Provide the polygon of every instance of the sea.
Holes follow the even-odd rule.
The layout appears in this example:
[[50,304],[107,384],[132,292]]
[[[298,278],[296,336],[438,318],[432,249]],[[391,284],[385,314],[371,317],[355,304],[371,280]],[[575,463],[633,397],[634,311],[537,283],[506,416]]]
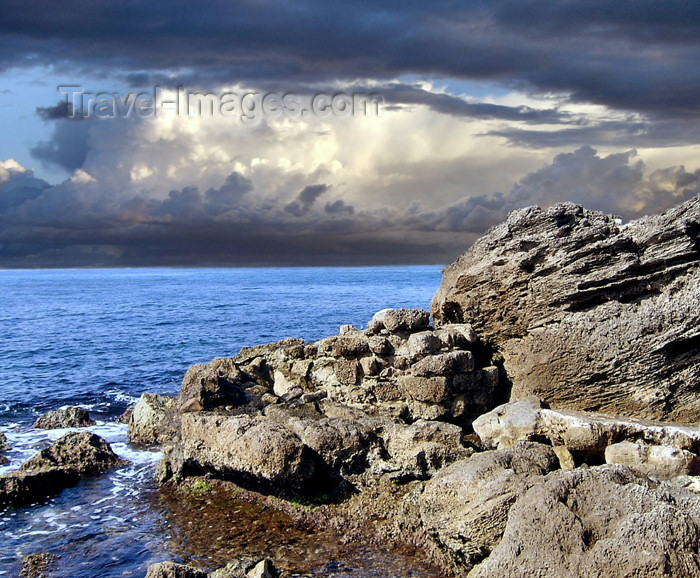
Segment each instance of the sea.
[[[188,366],[235,354],[243,347],[297,336],[310,341],[337,334],[341,325],[350,323],[363,329],[376,311],[386,308],[416,307],[429,309],[430,302],[441,281],[441,266],[409,266],[401,267],[309,268],[255,268],[0,270],[0,432],[5,433],[12,448],[0,473],[15,470],[26,460],[70,430],[34,430],[33,421],[49,410],[70,406],[86,407],[97,424],[87,429],[107,439],[116,453],[132,464],[81,482],[46,503],[0,511],[0,576],[20,576],[23,557],[35,553],[50,553],[53,560],[47,576],[65,578],[145,576],[148,565],[162,560],[185,561],[190,557],[158,504],[158,490],[152,478],[161,453],[136,448],[127,442],[127,427],[116,419],[145,392],[176,395]],[[384,576],[425,575],[418,570],[411,572],[409,560],[386,555],[380,573],[355,561],[331,560],[312,575]]]

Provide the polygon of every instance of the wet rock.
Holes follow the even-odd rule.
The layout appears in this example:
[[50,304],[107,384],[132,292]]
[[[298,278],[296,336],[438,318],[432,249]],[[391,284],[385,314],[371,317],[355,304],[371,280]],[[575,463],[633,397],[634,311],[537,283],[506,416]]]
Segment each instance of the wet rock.
[[60,467],[51,467],[36,471],[15,471],[0,475],[0,506],[10,505],[19,506],[40,502],[59,493],[64,489],[79,483],[80,475],[75,469]]
[[128,425],[132,414],[134,409],[134,405],[130,405],[117,419],[118,424],[119,423],[126,424]]
[[463,562],[467,569],[485,559],[498,544],[506,525],[510,509],[517,499],[540,478],[557,467],[557,458],[551,447],[531,442],[524,442],[507,449],[474,454],[471,458],[457,462],[438,472],[426,485],[419,502],[421,519],[426,530],[437,538],[438,542],[455,557]]
[[171,562],[160,562],[152,565],[148,567],[146,577],[144,578],[208,578],[209,574],[206,572],[186,565],[178,564]]
[[118,457],[113,451],[108,443],[101,437],[89,432],[69,432],[51,445],[36,454],[21,466],[20,471],[25,472],[37,471],[49,468],[68,468],[77,472],[82,475],[100,473],[119,466],[128,464],[129,462]]
[[96,422],[90,418],[89,413],[86,409],[78,407],[67,407],[65,408],[51,411],[36,420],[33,427],[43,429],[75,428],[84,427],[95,425]]
[[298,436],[282,425],[266,417],[249,415],[225,416],[203,413],[187,413],[182,415],[181,428],[181,440],[173,454],[173,472],[183,474],[193,471],[208,471],[241,484],[264,488],[303,490],[315,473],[314,463],[308,449]]
[[[474,429],[486,447],[505,447],[521,440],[541,440],[556,446],[564,446],[581,463],[595,457],[594,461],[602,462],[608,446],[625,441],[641,442],[649,446],[666,446],[696,454],[700,453],[700,428],[679,425],[605,416],[580,412],[548,409],[547,404],[536,398],[530,398],[502,405],[476,419],[473,423]],[[647,462],[648,468],[657,461],[653,460]],[[666,450],[652,450],[662,453]]]
[[213,572],[208,576],[211,578],[278,578],[279,572],[275,567],[271,560],[265,559],[259,561],[246,559],[242,559],[229,563],[224,567]]
[[610,445],[605,450],[605,461],[609,464],[624,464],[634,470],[654,477],[669,478],[687,475],[696,475],[700,473],[700,457],[688,451],[668,446],[650,445],[626,441]]
[[174,397],[144,393],[133,408],[129,420],[128,438],[132,443],[144,445],[159,445],[171,439],[175,434],[175,426],[172,420],[172,410],[176,401]]
[[632,576],[644,578],[663,576],[695,576],[700,574],[700,557],[697,546],[700,539],[700,498],[684,490],[670,486],[658,486],[622,465],[554,472],[542,479],[520,497],[510,509],[503,536],[487,558],[469,574],[470,578],[490,578],[494,576],[527,577],[536,576],[596,578],[600,576],[619,578]]
[[697,384],[700,380],[700,249],[700,195],[660,215],[642,218],[621,227],[614,217],[565,202],[545,210],[533,207],[513,212],[506,222],[493,228],[444,272],[443,282],[432,303],[432,314],[439,328],[448,323],[469,323],[485,341],[496,346],[504,356],[504,366],[512,382],[512,400],[534,395],[559,408],[594,411],[612,415],[695,423],[700,410]]
[[11,450],[11,448],[4,433],[0,433],[0,453],[6,452]]

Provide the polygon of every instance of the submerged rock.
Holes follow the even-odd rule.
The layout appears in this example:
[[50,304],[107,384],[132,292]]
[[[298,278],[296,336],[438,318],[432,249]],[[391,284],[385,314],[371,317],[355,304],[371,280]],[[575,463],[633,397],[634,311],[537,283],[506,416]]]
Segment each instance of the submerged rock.
[[64,489],[72,486],[78,483],[80,476],[77,470],[69,468],[51,467],[36,471],[15,471],[0,475],[0,506],[10,505],[19,506],[40,502],[59,493]]
[[86,409],[78,407],[67,407],[65,408],[51,411],[37,419],[34,425],[35,428],[44,429],[74,428],[93,426],[96,422],[90,418],[89,413]]
[[700,196],[658,216],[644,217],[621,227],[614,217],[565,202],[545,210],[533,207],[513,212],[505,223],[495,227],[445,270],[442,284],[433,301],[432,313],[438,328],[450,323],[470,323],[483,339],[497,347],[504,357],[504,366],[512,382],[512,400],[535,395],[560,408],[599,411],[608,414],[695,423],[700,412],[700,397],[696,393],[700,372]]

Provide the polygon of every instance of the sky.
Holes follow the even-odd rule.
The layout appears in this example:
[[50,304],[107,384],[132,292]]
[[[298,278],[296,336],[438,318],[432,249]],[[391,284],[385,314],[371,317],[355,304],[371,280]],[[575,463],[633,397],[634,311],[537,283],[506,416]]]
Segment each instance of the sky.
[[447,264],[516,208],[570,201],[629,220],[674,206],[700,191],[700,3],[673,0],[456,1],[169,1],[0,1],[0,267],[237,266],[416,264]]

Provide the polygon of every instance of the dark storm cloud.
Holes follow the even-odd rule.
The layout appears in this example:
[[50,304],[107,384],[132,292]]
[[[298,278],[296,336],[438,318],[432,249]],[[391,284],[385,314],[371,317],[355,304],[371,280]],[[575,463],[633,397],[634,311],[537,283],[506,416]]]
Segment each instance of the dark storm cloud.
[[238,173],[232,172],[221,186],[202,192],[194,186],[172,191],[162,200],[137,195],[122,197],[106,194],[95,181],[69,181],[52,187],[25,169],[0,172],[0,266],[193,265],[278,265],[416,263],[446,263],[458,255],[490,227],[505,219],[510,211],[530,205],[548,206],[568,199],[628,219],[663,210],[700,193],[700,171],[688,172],[681,165],[648,172],[633,150],[601,157],[592,147],[581,147],[573,152],[557,155],[552,162],[520,179],[507,193],[497,192],[471,196],[442,207],[425,207],[416,202],[406,207],[361,210],[338,198],[319,205],[320,196],[331,193],[325,184],[306,185],[294,198],[295,209],[280,200],[255,201],[252,183]]
[[37,107],[36,111],[38,116],[47,121],[55,122],[51,137],[47,140],[38,142],[30,151],[32,156],[43,163],[56,165],[70,172],[82,167],[89,151],[89,145],[88,141],[90,129],[89,123],[81,120],[80,116],[72,117],[72,104],[64,101],[54,106],[48,107]]
[[284,210],[296,217],[301,217],[309,213],[317,199],[329,190],[330,186],[323,184],[317,184],[315,185],[310,185],[304,188],[293,201],[284,206]]
[[181,72],[192,81],[212,85],[241,81],[267,81],[309,82],[363,78],[388,79],[404,74],[496,81],[507,86],[569,94],[573,100],[593,102],[664,118],[697,118],[700,114],[700,4],[681,0],[610,2],[606,0],[456,2],[381,2],[299,1],[292,3],[244,2],[95,2],[84,0],[43,3],[40,10],[34,4],[0,1],[0,66],[48,64],[122,73],[138,84],[174,77],[170,73]]

